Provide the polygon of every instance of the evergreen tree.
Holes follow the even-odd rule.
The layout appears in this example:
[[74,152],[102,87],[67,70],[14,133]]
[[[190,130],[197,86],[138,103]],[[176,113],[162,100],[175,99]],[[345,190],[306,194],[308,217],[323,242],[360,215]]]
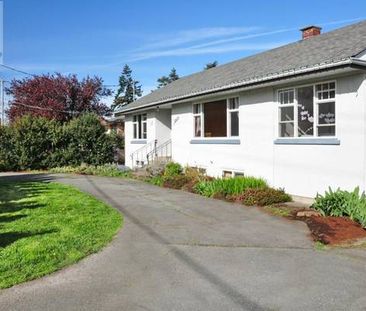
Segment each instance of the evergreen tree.
[[217,67],[218,63],[218,61],[213,61],[215,62],[208,63],[205,65],[204,70],[207,70],[212,68]]
[[170,72],[168,76],[163,76],[161,77],[157,80],[158,84],[158,88],[165,86],[170,83],[174,81],[179,79],[179,75],[177,73],[175,68],[173,67]]
[[135,101],[138,97],[142,96],[142,90],[139,81],[134,80],[132,76],[132,71],[130,67],[126,64],[123,68],[123,70],[119,78],[119,87],[115,96],[114,102],[111,108],[114,110],[119,107],[130,104],[131,102]]
[[179,79],[179,75],[177,73],[176,69],[173,67],[171,70],[170,74],[169,75],[170,82],[172,82]]

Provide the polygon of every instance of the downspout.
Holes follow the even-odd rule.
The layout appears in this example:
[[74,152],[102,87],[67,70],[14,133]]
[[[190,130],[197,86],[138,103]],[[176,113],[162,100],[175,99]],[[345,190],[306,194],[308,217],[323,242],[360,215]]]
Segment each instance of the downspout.
[[362,90],[361,95],[362,93],[362,98],[361,100],[363,104],[363,113],[364,117],[363,122],[363,145],[364,149],[363,162],[363,181],[364,183],[363,190],[366,190],[366,74],[364,74],[364,78],[362,84]]
[[[363,190],[366,190],[366,74],[364,74],[364,78],[362,82],[361,89],[361,101],[363,104],[363,157]],[[352,63],[351,66],[352,67],[363,70],[366,70],[366,61],[355,58],[351,58]]]

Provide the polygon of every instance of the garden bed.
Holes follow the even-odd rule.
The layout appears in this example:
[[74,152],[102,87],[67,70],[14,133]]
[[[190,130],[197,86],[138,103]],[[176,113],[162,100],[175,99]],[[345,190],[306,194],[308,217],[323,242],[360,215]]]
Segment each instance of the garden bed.
[[359,241],[365,239],[366,243],[366,230],[362,226],[348,218],[344,217],[334,217],[330,216],[320,217],[313,216],[311,217],[299,219],[300,220],[305,221],[310,231],[314,241],[318,241],[324,244],[329,245],[351,244]]
[[272,215],[284,217],[290,220],[301,221],[306,223],[311,233],[312,238],[316,242],[320,242],[323,244],[331,246],[342,245],[348,245],[357,243],[364,240],[366,241],[366,230],[358,223],[347,217],[319,216],[301,217],[297,216],[298,212],[315,212],[315,209],[292,206],[289,206],[285,204],[279,204],[268,206],[262,208],[264,211]]

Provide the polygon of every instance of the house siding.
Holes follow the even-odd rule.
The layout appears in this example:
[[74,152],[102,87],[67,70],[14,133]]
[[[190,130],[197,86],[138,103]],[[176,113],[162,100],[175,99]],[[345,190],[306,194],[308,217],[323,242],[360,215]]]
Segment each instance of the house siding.
[[208,174],[214,176],[221,176],[223,170],[227,170],[243,172],[248,175],[259,176],[265,178],[271,186],[285,188],[290,194],[312,197],[318,192],[324,192],[329,186],[336,188],[353,189],[356,185],[365,190],[365,112],[366,96],[365,75],[357,75],[337,78],[336,118],[337,136],[340,145],[324,145],[320,144],[308,145],[278,145],[274,143],[278,133],[277,117],[278,109],[276,101],[276,89],[267,88],[239,94],[240,100],[240,145],[220,144],[190,144],[193,137],[192,103],[173,105],[172,114],[172,141],[173,159],[181,164],[205,168]]
[[[325,142],[330,144],[322,144],[322,140],[315,138],[317,144],[295,144],[279,144],[275,142],[278,137],[278,108],[276,100],[277,89],[284,87],[294,87],[293,83],[276,88],[270,87],[234,94],[240,98],[239,115],[239,137],[232,140],[226,139],[221,143],[216,143],[213,138],[210,144],[197,142],[193,135],[193,127],[192,102],[173,105],[171,110],[155,109],[148,112],[148,137],[147,142],[157,139],[162,143],[171,135],[172,145],[172,159],[180,164],[205,168],[209,176],[221,176],[224,170],[242,172],[249,175],[265,178],[271,186],[284,188],[291,194],[310,197],[314,197],[317,192],[322,193],[330,187],[335,188],[352,189],[359,185],[364,191],[366,184],[366,122],[366,86],[364,73],[335,78],[337,84],[336,107],[336,138]],[[143,145],[131,144],[132,138],[132,116],[126,116],[126,165],[131,166],[130,154]],[[319,82],[328,80],[324,78]],[[171,118],[167,115],[171,112]],[[169,126],[169,121],[171,125],[171,132]]]
[[133,138],[133,115],[127,115],[125,118],[125,163],[128,167],[132,167],[132,163],[131,154],[137,150],[145,146],[149,142],[155,139],[156,135],[155,124],[155,113],[152,111],[148,111],[144,113],[148,114],[147,115],[147,139],[137,140]]

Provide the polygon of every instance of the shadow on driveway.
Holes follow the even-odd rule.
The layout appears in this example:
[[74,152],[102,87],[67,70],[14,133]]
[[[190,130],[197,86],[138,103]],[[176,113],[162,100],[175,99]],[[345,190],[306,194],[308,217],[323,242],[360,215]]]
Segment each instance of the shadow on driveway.
[[169,245],[174,256],[192,270],[199,274],[218,289],[222,294],[244,309],[259,311],[263,311],[267,310],[245,296],[204,266],[198,263],[184,252],[169,243],[169,241],[159,234],[146,224],[142,223],[135,217],[125,209],[116,201],[102,190],[98,186],[92,179],[86,176],[86,178],[90,184],[105,201],[108,202],[115,207],[119,207],[119,209],[124,215],[127,218],[160,244]]

